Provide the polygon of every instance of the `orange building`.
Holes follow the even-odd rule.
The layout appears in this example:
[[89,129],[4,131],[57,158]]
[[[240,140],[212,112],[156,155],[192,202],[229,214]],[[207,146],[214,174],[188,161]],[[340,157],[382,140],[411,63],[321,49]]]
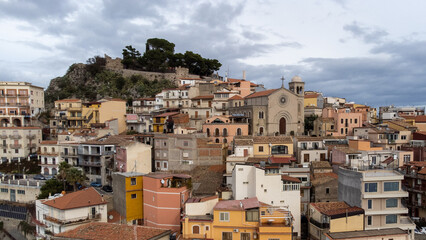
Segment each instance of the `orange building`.
[[207,137],[211,140],[216,143],[229,143],[233,142],[234,136],[238,136],[243,135],[243,136],[248,135],[248,118],[244,116],[213,116],[215,117],[208,118],[203,125],[203,132],[207,133]]
[[334,118],[334,130],[326,133],[326,135],[340,136],[353,135],[353,128],[362,126],[362,112],[353,112],[348,108],[323,108],[322,118]]
[[145,226],[155,227],[174,230],[175,231],[179,231],[181,227],[180,223],[182,210],[183,210],[184,204],[189,197],[191,182],[191,178],[189,175],[181,174],[155,173],[150,173],[150,174],[143,176],[143,209]]

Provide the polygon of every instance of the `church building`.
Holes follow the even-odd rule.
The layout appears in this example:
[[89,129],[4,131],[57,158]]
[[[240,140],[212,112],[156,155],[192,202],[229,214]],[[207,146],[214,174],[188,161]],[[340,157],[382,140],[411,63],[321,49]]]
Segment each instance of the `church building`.
[[230,116],[244,116],[249,118],[249,135],[254,135],[258,136],[265,135],[302,135],[304,131],[304,84],[305,84],[299,76],[294,76],[289,84],[289,89],[284,88],[284,80],[281,88],[277,89],[272,89],[253,93],[245,97],[243,106],[235,107],[230,108]]

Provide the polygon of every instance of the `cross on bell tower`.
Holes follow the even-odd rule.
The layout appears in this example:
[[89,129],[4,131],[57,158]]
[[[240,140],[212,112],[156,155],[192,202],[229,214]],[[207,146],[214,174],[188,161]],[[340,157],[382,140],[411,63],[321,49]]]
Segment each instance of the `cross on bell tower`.
[[284,80],[285,80],[284,76],[281,77],[282,83],[282,88],[285,88],[284,84]]

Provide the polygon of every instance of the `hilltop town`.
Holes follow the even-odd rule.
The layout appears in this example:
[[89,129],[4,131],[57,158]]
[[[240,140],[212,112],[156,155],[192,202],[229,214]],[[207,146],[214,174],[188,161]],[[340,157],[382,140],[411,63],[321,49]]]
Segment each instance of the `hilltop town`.
[[[169,66],[161,71],[128,68],[130,63],[104,55],[87,64],[74,64],[64,77],[53,79],[47,91],[28,82],[0,82],[0,172],[0,217],[24,227],[17,233],[4,226],[5,238],[21,233],[30,239],[258,239],[289,239],[342,240],[351,238],[364,239],[413,239],[426,230],[426,198],[426,119],[424,107],[383,106],[378,109],[346,100],[344,96],[325,96],[318,90],[311,90],[301,77],[293,76],[272,89],[267,89],[253,79],[247,79],[245,71],[237,79],[213,73],[206,76],[182,66]],[[102,61],[100,70],[88,69],[97,61]]]

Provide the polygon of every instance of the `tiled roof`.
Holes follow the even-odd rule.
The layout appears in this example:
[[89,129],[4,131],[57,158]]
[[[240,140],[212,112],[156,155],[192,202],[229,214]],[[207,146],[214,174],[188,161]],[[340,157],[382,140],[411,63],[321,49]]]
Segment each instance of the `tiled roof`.
[[330,177],[331,178],[338,179],[338,175],[336,173],[332,172],[328,172],[326,173],[316,173],[313,175],[313,179],[317,180],[318,179],[326,178]]
[[106,136],[100,137],[96,139],[87,141],[82,143],[82,144],[95,145],[118,145],[124,142],[133,140],[133,136],[129,135],[113,135],[111,136]]
[[270,163],[281,164],[291,164],[291,162],[295,162],[297,160],[293,157],[279,157],[271,156],[269,159]]
[[158,115],[154,116],[156,117],[166,117],[176,115],[180,113],[178,112],[168,112]]
[[43,141],[39,143],[42,145],[50,145],[57,144],[57,141]]
[[253,93],[245,97],[246,99],[259,97],[268,96],[277,90],[279,89],[269,89],[271,90],[267,90]]
[[315,137],[303,136],[299,136],[301,137],[297,137],[297,141],[299,142],[306,141],[321,141],[325,138],[323,137]]
[[252,136],[236,136],[235,139],[235,145],[238,146],[253,145],[253,140]]
[[64,99],[55,101],[56,102],[78,102],[82,100],[79,99]]
[[192,100],[207,99],[213,99],[214,97],[214,95],[206,95],[202,96],[198,96],[191,99]]
[[284,143],[293,143],[293,141],[292,137],[288,136],[255,136],[253,137],[253,141],[256,145],[256,143],[269,143],[273,144]]
[[191,176],[186,174],[177,174],[162,172],[151,172],[151,173],[144,175],[144,177],[148,177],[156,179],[161,179],[170,177],[183,178],[187,179],[191,178]]
[[415,117],[415,122],[418,123],[426,123],[426,115],[420,115]]
[[239,95],[235,95],[232,97],[228,99],[230,100],[243,100],[243,98]]
[[301,180],[297,178],[286,175],[281,175],[281,179],[286,182],[288,182],[301,183]]
[[214,208],[214,210],[232,210],[237,211],[249,209],[254,208],[258,208],[260,205],[258,200],[257,197],[253,197],[255,198],[251,198],[239,200],[226,200],[218,202]]
[[318,202],[316,203],[311,203],[312,206],[317,210],[323,214],[329,216],[338,216],[342,214],[361,214],[365,212],[362,208],[349,206],[347,203],[343,202]]
[[306,94],[305,93],[304,98],[316,98],[320,95],[317,93],[313,93],[311,94]]
[[347,239],[351,238],[358,239],[369,239],[370,237],[376,239],[382,238],[383,240],[383,236],[396,235],[402,235],[406,236],[402,239],[405,239],[408,234],[406,231],[399,228],[389,228],[387,229],[377,229],[371,230],[355,231],[339,232],[329,233],[325,233],[332,239]]
[[159,239],[162,237],[167,236],[171,234],[170,230],[151,227],[121,224],[106,223],[102,223],[91,223],[82,225],[74,229],[55,235],[55,237],[67,238],[83,240],[102,240],[106,239],[113,240],[125,240],[129,239],[142,240]]
[[66,194],[64,196],[49,200],[44,202],[43,204],[62,210],[78,208],[92,206],[104,204],[108,204],[99,193],[92,187],[89,188]]
[[418,170],[418,174],[426,174],[426,167],[423,167],[419,172]]

